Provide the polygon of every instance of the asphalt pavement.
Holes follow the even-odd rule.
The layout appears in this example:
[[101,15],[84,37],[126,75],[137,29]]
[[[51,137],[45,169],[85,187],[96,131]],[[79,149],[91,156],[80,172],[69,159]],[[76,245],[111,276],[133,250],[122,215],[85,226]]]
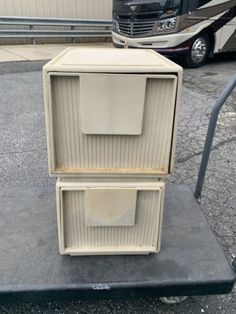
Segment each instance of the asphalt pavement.
[[[45,61],[35,62],[6,62],[0,65],[0,161],[0,185],[5,187],[18,186],[43,186],[54,185],[55,180],[48,177],[47,164],[47,157],[42,86],[42,77],[41,68]],[[212,107],[228,81],[236,71],[235,55],[228,55],[215,58],[206,65],[198,69],[185,69],[181,110],[176,155],[176,164],[174,173],[169,178],[169,182],[186,184],[193,188],[196,181],[209,118]],[[211,228],[229,260],[232,253],[236,253],[236,129],[236,91],[234,91],[221,112],[219,117],[201,202],[201,206]],[[213,296],[191,297],[178,305],[166,305],[161,303],[158,298],[136,298],[117,300],[97,300],[36,303],[1,304],[0,313],[162,313],[236,313],[236,289],[231,294],[222,296]]]

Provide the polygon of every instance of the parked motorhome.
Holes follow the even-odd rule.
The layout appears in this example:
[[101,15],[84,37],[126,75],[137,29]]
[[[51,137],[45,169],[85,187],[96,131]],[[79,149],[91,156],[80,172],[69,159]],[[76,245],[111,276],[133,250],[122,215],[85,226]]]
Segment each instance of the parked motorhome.
[[151,48],[161,53],[174,55],[179,54],[183,55],[189,67],[198,67],[205,63],[208,57],[221,52],[232,51],[236,51],[236,0],[232,0],[228,1],[224,0],[128,0],[113,0],[113,30],[112,35],[115,46],[126,47]]

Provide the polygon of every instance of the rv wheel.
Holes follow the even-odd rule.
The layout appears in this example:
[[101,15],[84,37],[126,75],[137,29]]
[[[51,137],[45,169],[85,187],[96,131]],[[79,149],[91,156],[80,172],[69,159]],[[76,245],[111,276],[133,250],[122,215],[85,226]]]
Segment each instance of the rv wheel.
[[195,68],[200,66],[204,64],[209,55],[210,51],[210,42],[208,34],[206,32],[202,32],[195,37],[191,46],[191,47],[185,57],[185,59],[187,66],[191,68]]

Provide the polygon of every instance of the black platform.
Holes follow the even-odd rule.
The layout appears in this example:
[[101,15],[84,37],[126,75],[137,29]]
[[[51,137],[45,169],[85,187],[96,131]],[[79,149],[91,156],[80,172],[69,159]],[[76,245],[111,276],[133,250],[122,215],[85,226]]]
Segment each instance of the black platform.
[[235,273],[227,261],[189,188],[185,186],[168,185],[166,193],[162,246],[161,253],[143,256],[98,256],[80,257],[60,256],[58,252],[56,221],[55,196],[54,188],[1,188],[0,223],[0,247],[1,251],[0,260],[0,297],[11,299],[27,299],[58,296],[59,297],[107,296],[116,295],[140,295],[144,293],[166,296],[216,294],[228,293],[232,290],[235,280]]

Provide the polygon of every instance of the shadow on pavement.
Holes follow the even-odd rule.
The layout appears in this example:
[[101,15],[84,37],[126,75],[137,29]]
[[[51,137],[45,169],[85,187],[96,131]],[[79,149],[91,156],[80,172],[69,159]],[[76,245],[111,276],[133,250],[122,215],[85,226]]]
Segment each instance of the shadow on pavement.
[[[222,53],[218,54],[213,57],[209,58],[208,59],[206,63],[207,64],[213,64],[211,65],[218,64],[228,62],[236,61],[236,52],[230,52],[226,53]],[[181,66],[185,68],[187,68],[184,62],[183,58],[179,57],[181,56],[177,56],[175,57],[169,57],[171,60],[175,62]]]

